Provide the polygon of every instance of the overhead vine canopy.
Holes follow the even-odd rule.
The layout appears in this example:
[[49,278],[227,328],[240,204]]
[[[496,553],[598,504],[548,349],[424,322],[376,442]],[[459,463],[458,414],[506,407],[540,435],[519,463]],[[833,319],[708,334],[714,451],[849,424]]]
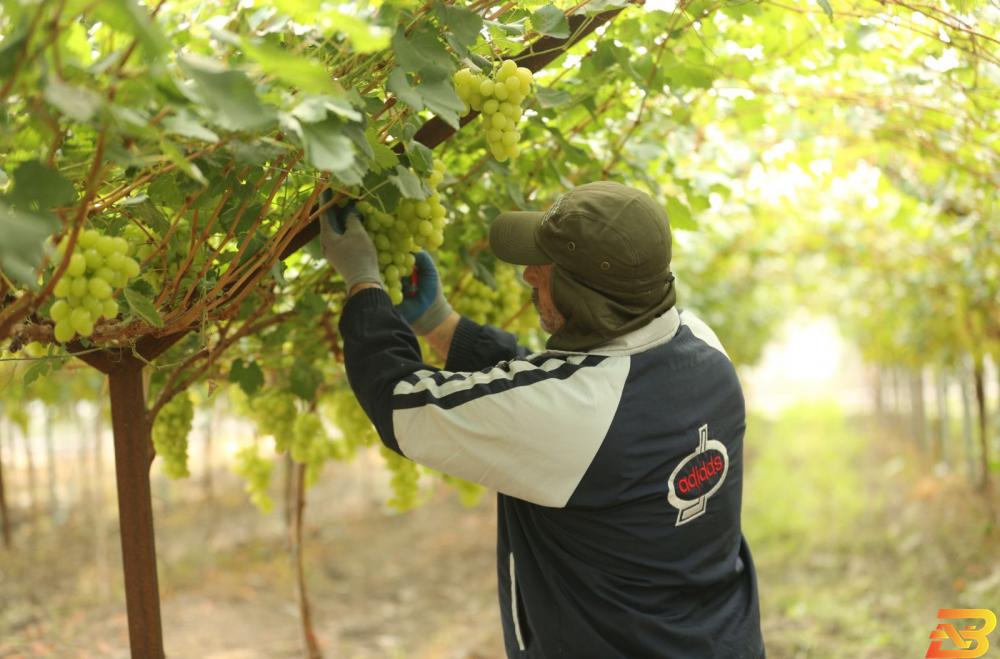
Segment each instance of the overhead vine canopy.
[[[0,340],[53,342],[50,308],[81,231],[91,227],[139,246],[142,274],[114,290],[118,313],[98,317],[93,334],[69,343],[72,351],[200,330],[198,345],[295,308],[305,316],[323,306],[302,302],[304,295],[337,294],[312,251],[294,253],[310,235],[322,185],[392,212],[401,198],[426,199],[433,158],[448,166],[442,193],[450,218],[441,257],[452,268],[489,283],[494,273],[482,242],[489,220],[502,207],[539,207],[572,184],[612,176],[647,188],[662,200],[693,259],[678,258],[682,300],[732,332],[736,354],[753,361],[777,315],[760,311],[766,298],[792,293],[778,256],[821,252],[856,271],[837,287],[862,319],[874,317],[851,289],[851,281],[883,280],[884,257],[868,238],[940,243],[966,240],[975,253],[965,260],[980,289],[967,294],[974,336],[997,337],[995,228],[998,175],[998,11],[992,3],[825,2],[718,2],[444,3],[205,2],[177,0],[144,5],[128,0],[31,3],[5,0],[0,14],[3,115],[0,226],[6,239],[0,245]],[[486,72],[544,37],[555,46],[526,105],[518,158],[501,163],[491,157],[481,123],[459,128],[464,109],[451,80],[459,67]],[[968,290],[968,283],[928,265],[929,277],[953,277],[939,286]],[[617,14],[594,29],[583,18]],[[816,278],[798,277],[799,288],[808,288]]]

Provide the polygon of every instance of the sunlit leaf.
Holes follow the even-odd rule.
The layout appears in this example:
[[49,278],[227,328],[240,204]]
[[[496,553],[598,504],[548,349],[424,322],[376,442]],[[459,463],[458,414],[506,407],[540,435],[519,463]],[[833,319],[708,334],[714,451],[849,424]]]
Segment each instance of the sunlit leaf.
[[195,92],[214,112],[214,119],[222,127],[231,130],[250,130],[260,128],[274,120],[274,113],[263,105],[257,96],[253,84],[243,72],[228,68],[220,63],[200,56],[188,55],[180,59],[181,68],[193,79]]
[[542,7],[536,11],[531,15],[531,22],[534,29],[538,32],[544,35],[559,38],[565,38],[569,36],[569,26],[567,18],[564,12],[554,5],[550,4]]
[[125,299],[133,313],[141,319],[154,327],[163,327],[163,321],[152,300],[130,287],[124,290],[124,295]]

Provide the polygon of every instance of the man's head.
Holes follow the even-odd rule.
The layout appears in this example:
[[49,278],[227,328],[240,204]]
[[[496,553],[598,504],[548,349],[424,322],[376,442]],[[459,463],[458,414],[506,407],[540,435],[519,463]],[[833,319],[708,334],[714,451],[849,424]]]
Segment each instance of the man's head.
[[670,269],[671,239],[666,213],[660,205],[642,191],[612,182],[596,182],[577,187],[563,195],[545,213],[517,211],[500,214],[491,225],[490,242],[494,253],[503,261],[526,266],[525,279],[535,290],[544,328],[552,333],[549,348],[572,350],[586,350],[640,327],[673,306],[676,298]]

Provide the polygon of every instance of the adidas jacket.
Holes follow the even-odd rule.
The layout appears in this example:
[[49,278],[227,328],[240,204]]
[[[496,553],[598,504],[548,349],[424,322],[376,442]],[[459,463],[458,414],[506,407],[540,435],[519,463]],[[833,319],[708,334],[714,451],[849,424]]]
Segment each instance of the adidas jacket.
[[755,571],[740,525],[745,409],[735,370],[713,332],[692,314],[671,309],[646,326],[586,353],[551,351],[528,355],[508,333],[462,318],[443,371],[424,364],[414,335],[381,289],[368,289],[353,296],[345,306],[340,323],[348,381],[386,446],[417,462],[498,490],[498,588],[507,656],[512,658],[627,659],[759,659],[764,657]]

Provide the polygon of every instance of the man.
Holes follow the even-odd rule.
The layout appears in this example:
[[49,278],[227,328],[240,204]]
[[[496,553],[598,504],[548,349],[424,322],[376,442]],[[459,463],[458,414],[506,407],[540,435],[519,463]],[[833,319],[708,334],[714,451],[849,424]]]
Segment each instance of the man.
[[[755,572],[740,526],[745,409],[735,370],[712,331],[688,312],[678,313],[670,265],[671,239],[665,211],[645,193],[613,182],[596,182],[568,191],[546,213],[516,212],[500,214],[491,225],[490,244],[498,258],[522,266],[545,329],[551,333],[546,352],[528,355],[508,333],[461,318],[444,300],[433,264],[425,253],[418,258],[418,294],[395,309],[381,286],[374,246],[354,216],[340,235],[322,221],[324,252],[347,283],[349,294],[340,322],[348,381],[387,446],[414,461],[498,490],[498,589],[507,656],[511,657],[594,659],[756,659],[764,657]],[[423,363],[414,330],[447,359],[444,371]]]

